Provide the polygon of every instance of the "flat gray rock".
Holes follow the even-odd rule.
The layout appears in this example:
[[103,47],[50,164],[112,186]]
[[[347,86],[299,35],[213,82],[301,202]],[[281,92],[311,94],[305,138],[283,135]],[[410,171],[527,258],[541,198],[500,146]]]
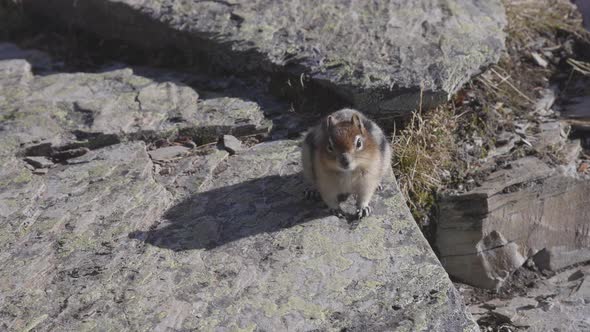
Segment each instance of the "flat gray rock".
[[346,220],[327,215],[323,204],[303,201],[298,142],[281,141],[261,144],[241,154],[222,161],[194,194],[177,200],[153,179],[152,165],[142,142],[119,144],[96,150],[97,158],[86,163],[51,168],[41,180],[31,177],[25,168],[19,176],[3,173],[0,179],[8,184],[0,187],[0,204],[3,221],[0,225],[0,294],[0,328],[10,330],[35,329],[39,331],[64,330],[202,330],[227,331],[239,329],[280,330],[383,330],[434,331],[477,330],[453,286],[415,224],[394,182],[388,182],[373,203],[376,212],[352,230]]
[[237,152],[241,151],[243,149],[241,141],[236,138],[235,136],[229,135],[224,135],[222,138],[222,142],[224,147],[229,153],[234,154]]
[[[269,132],[272,123],[265,118],[260,106],[256,102],[225,96],[215,96],[201,100],[194,89],[169,77],[157,81],[152,78],[137,75],[129,68],[108,70],[98,73],[57,73],[40,76],[35,76],[29,63],[22,59],[0,60],[0,63],[0,117],[2,130],[8,134],[0,138],[0,154],[7,153],[16,147],[29,156],[51,156],[55,159],[66,159],[78,157],[86,153],[88,149],[94,149],[124,141],[142,139],[165,138],[179,135],[189,137],[197,144],[214,142],[222,134],[244,135]],[[12,48],[0,47],[0,59],[3,51],[12,52]]]
[[524,328],[529,331],[562,331],[567,332],[586,331],[590,330],[590,285],[588,281],[590,277],[590,266],[582,266],[576,269],[565,270],[548,279],[538,281],[536,285],[526,290],[525,295],[507,299],[496,299],[483,304],[479,303],[468,306],[475,319],[485,321],[491,317],[491,321],[497,321],[498,315],[511,325]]
[[164,161],[180,157],[186,154],[190,149],[186,147],[182,146],[168,146],[170,147],[165,147],[152,150],[148,152],[152,160],[160,161]]
[[[188,136],[196,142],[204,142],[210,137],[269,129],[257,103],[227,96],[211,96],[201,102],[193,88],[171,81],[157,81],[134,74],[130,68],[99,73],[66,73],[34,76],[27,60],[0,60],[0,297],[0,331],[81,331],[90,330],[135,331],[334,330],[364,331],[369,330],[476,331],[476,327],[448,277],[413,220],[392,177],[373,202],[374,215],[352,228],[348,221],[328,215],[323,204],[303,201],[304,184],[300,173],[299,142],[288,140],[261,143],[233,157],[211,144],[191,149],[151,151],[165,158],[187,151],[187,155],[154,165],[143,140],[150,141],[168,133]],[[24,158],[34,156],[48,156],[63,160],[35,175]]]
[[586,207],[590,193],[590,181],[563,169],[554,169],[536,157],[530,156],[511,162],[510,167],[491,173],[479,186],[468,192],[443,197],[439,204],[440,216],[437,231],[437,244],[442,262],[448,273],[464,283],[488,289],[498,288],[531,256],[540,268],[555,271],[574,264],[587,261],[590,254],[588,228],[590,220],[590,210]]
[[191,54],[205,55],[217,67],[236,72],[259,72],[288,74],[291,78],[288,83],[283,78],[280,89],[296,88],[304,91],[310,80],[315,84],[312,89],[325,88],[363,111],[404,114],[415,109],[420,99],[421,86],[425,92],[423,102],[429,104],[443,101],[483,68],[497,61],[504,46],[505,13],[501,1],[437,0],[329,1],[272,1],[268,0],[248,1],[243,0],[227,1],[119,0],[89,0],[81,2],[62,0],[48,2],[25,0],[24,8],[66,24],[73,24],[108,38],[126,40],[149,48],[171,46]]
[[[413,221],[394,182],[387,182],[385,190],[374,201],[375,215],[363,220],[354,231],[347,221],[328,215],[323,204],[304,202],[302,193],[304,188],[300,172],[298,142],[282,141],[260,144],[221,163],[210,181],[201,186],[198,192],[171,206],[158,226],[146,232],[137,232],[132,236],[157,248],[173,250],[176,268],[161,270],[160,277],[174,280],[175,308],[174,320],[168,320],[168,328],[223,331],[235,329],[288,330],[346,330],[357,331],[402,329],[412,330],[449,331],[475,328],[469,317],[464,315],[454,289]],[[167,303],[164,294],[157,302]]]
[[28,157],[24,159],[24,160],[31,165],[36,168],[48,168],[53,166],[54,164],[52,161],[45,157]]

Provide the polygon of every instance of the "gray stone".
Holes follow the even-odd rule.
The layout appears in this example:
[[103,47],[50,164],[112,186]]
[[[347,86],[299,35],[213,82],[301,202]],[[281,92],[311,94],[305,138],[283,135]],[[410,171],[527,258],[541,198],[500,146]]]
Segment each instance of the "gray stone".
[[[556,331],[573,332],[590,330],[590,292],[588,292],[588,283],[586,277],[570,279],[572,270],[566,270],[549,279],[537,282],[533,287],[526,289],[526,295],[510,298],[496,299],[489,302],[494,305],[485,305],[477,302],[467,306],[476,319],[485,321],[487,317],[492,317],[492,321],[503,318],[509,323],[514,326],[526,329],[528,331]],[[590,267],[584,266],[582,275],[590,273]]]
[[234,136],[230,135],[224,135],[222,138],[222,143],[224,147],[230,154],[234,154],[242,150],[243,149],[241,141]]
[[322,204],[306,202],[301,194],[304,186],[300,173],[298,141],[280,141],[261,144],[226,160],[193,195],[176,199],[154,180],[153,168],[142,142],[119,144],[96,150],[97,158],[86,163],[57,166],[39,181],[28,176],[0,178],[10,184],[0,186],[0,202],[7,205],[0,210],[11,221],[0,223],[0,258],[6,268],[0,268],[0,288],[4,301],[0,304],[1,328],[20,330],[32,327],[39,331],[108,329],[121,331],[146,330],[232,330],[239,329],[292,330],[372,330],[473,331],[477,330],[451,283],[414,222],[392,177],[373,201],[375,213],[352,230],[346,220],[329,215]]
[[[214,1],[178,2],[170,0],[125,1],[103,0],[89,0],[81,2],[62,0],[48,2],[25,0],[23,8],[63,23],[75,25],[108,38],[127,40],[148,48],[171,45],[190,54],[203,54],[217,66],[233,72],[259,72],[287,74],[291,79],[282,78],[279,90],[292,89],[305,92],[321,88],[336,94],[357,108],[367,112],[385,112],[403,115],[417,108],[420,99],[426,104],[434,104],[445,100],[484,67],[497,61],[504,46],[505,13],[501,1],[435,0],[399,0],[342,2],[338,1]],[[420,98],[422,87],[424,91],[424,98]]]
[[584,120],[588,120],[590,116],[588,113],[588,109],[590,109],[590,96],[579,96],[575,97],[568,98],[568,103],[564,105],[561,111],[561,115],[567,118]]
[[152,150],[148,152],[152,160],[165,161],[183,156],[191,150],[187,147],[181,146],[168,146],[170,147],[165,147]]
[[[298,142],[280,141],[258,145],[223,162],[198,192],[176,203],[165,213],[163,221],[154,229],[133,235],[158,248],[175,251],[177,270],[160,271],[160,277],[176,280],[178,307],[175,321],[185,321],[181,326],[167,321],[169,329],[182,327],[197,330],[243,328],[275,330],[310,330],[315,329],[386,330],[401,326],[411,330],[454,330],[474,327],[457,307],[454,289],[447,285],[448,280],[434,256],[421,253],[427,246],[415,224],[408,222],[410,215],[395,184],[391,181],[374,201],[375,215],[363,221],[352,231],[347,221],[328,215],[323,204],[304,202],[302,194],[304,186],[300,173]],[[423,272],[414,274],[416,268]]]
[[48,173],[48,169],[46,168],[41,168],[33,170],[33,174],[42,175],[44,175]]
[[583,0],[574,0],[574,2],[578,8],[578,9],[582,15],[583,19],[583,23],[585,28],[590,31],[590,4],[587,2]]
[[176,163],[167,163],[167,167],[158,172],[156,179],[178,198],[192,195],[200,191],[212,178],[213,171],[218,168],[223,161],[228,157],[229,153],[225,151],[215,149],[205,154],[200,153],[194,156],[190,156],[177,161]]
[[580,284],[576,287],[573,295],[582,298],[582,299],[590,301],[590,276],[585,276],[580,282]]
[[[172,79],[156,81],[147,77],[135,75],[132,69],[126,68],[95,73],[62,73],[39,76],[33,75],[30,64],[23,60],[0,60],[0,118],[3,132],[12,134],[1,137],[0,154],[16,149],[29,156],[50,156],[56,159],[64,160],[78,157],[94,149],[124,141],[178,135],[187,136],[199,145],[216,141],[219,135],[228,134],[244,135],[269,132],[271,122],[265,119],[262,111],[257,103],[227,96],[213,96],[201,101],[194,89]],[[4,48],[0,48],[0,59]]]
[[544,89],[540,91],[541,95],[541,98],[535,102],[534,108],[535,112],[542,113],[541,115],[548,115],[548,111],[550,111],[555,102],[556,98],[556,88],[552,87],[553,88]]
[[[211,144],[195,148],[191,154],[165,163],[157,173],[143,141],[173,133],[201,142],[229,133],[239,134],[269,129],[257,103],[226,96],[212,96],[200,102],[194,89],[178,83],[141,77],[126,69],[91,74],[76,73],[35,76],[26,60],[0,61],[0,197],[0,330],[73,331],[96,330],[130,331],[213,330],[372,330],[473,331],[477,328],[445,272],[416,225],[392,177],[373,201],[374,214],[352,229],[348,221],[329,215],[322,204],[303,201],[304,184],[300,173],[299,142],[287,140],[263,143],[230,158]],[[23,159],[28,156],[49,156],[65,160],[36,177]]]
[[[137,276],[135,264],[152,255],[126,238],[128,233],[154,223],[171,201],[171,195],[155,182],[150,171],[151,164],[142,141],[100,149],[97,160],[83,164],[54,167],[46,176],[32,178],[26,169],[19,170],[17,165],[5,164],[0,169],[0,262],[0,290],[2,294],[0,330],[25,330],[35,328],[43,331],[106,328],[133,330],[121,313],[127,310],[134,311],[134,307],[120,304],[135,297],[135,284],[141,283],[141,279],[133,279]],[[153,272],[157,271],[156,263],[149,259]],[[140,319],[147,322],[145,315]]]
[[26,157],[24,160],[28,163],[36,168],[49,168],[55,165],[52,161],[45,157]]
[[539,253],[534,262],[542,268],[554,270],[587,260],[589,256],[590,236],[586,230],[590,219],[590,210],[586,207],[590,196],[590,183],[586,180],[550,167],[535,157],[527,157],[511,163],[511,167],[491,173],[481,186],[462,194],[445,196],[439,204],[439,219],[437,233],[437,245],[440,251],[442,262],[448,273],[466,283],[484,288],[497,288],[529,257]]
[[532,51],[531,56],[536,64],[543,68],[546,68],[548,65],[548,61],[543,58],[539,53],[533,52]]

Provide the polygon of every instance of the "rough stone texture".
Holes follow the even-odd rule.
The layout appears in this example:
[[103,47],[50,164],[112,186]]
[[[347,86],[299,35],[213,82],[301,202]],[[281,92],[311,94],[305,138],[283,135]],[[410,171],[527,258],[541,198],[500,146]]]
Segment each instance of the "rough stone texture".
[[529,157],[512,162],[509,168],[496,171],[485,180],[480,187],[462,194],[446,196],[440,203],[439,222],[437,232],[437,243],[441,256],[441,261],[449,273],[466,283],[485,288],[496,288],[529,257],[541,252],[537,259],[544,268],[555,270],[578,262],[587,261],[589,256],[590,236],[589,229],[590,211],[587,207],[590,190],[590,181],[563,169],[551,168],[535,157]]
[[271,126],[257,103],[227,96],[213,97],[201,100],[193,88],[173,80],[156,81],[152,78],[135,75],[130,68],[107,70],[100,73],[59,73],[42,76],[33,76],[30,63],[21,59],[0,61],[0,88],[3,92],[0,98],[0,116],[2,130],[13,135],[6,135],[1,138],[0,153],[5,153],[16,147],[22,148],[24,154],[31,156],[47,156],[56,159],[67,159],[79,156],[92,149],[128,140],[179,135],[190,137],[198,144],[216,141],[219,135],[230,133],[240,136],[250,134],[267,132]]
[[32,327],[42,331],[57,329],[80,330],[100,328],[122,330],[218,330],[253,329],[276,330],[347,329],[355,331],[391,329],[433,331],[476,330],[452,285],[411,218],[394,183],[390,183],[375,201],[375,216],[365,220],[353,231],[345,220],[325,215],[321,205],[305,203],[302,198],[303,182],[299,173],[298,142],[282,141],[262,144],[226,162],[212,180],[194,195],[170,205],[171,195],[153,180],[151,163],[142,143],[127,143],[97,150],[98,158],[90,163],[55,167],[42,181],[32,180],[25,168],[21,177],[3,188],[2,201],[13,209],[2,224],[0,284],[2,288],[0,311],[4,328],[17,330]]
[[455,190],[448,190],[438,203],[438,214],[436,240],[442,262],[448,273],[465,283],[479,287],[492,289],[501,287],[505,280],[530,257],[542,268],[554,271],[590,259],[590,211],[587,206],[590,193],[590,177],[586,175],[580,160],[582,147],[580,139],[573,139],[570,125],[565,121],[558,119],[555,110],[556,90],[550,88],[542,91],[534,106],[525,118],[517,117],[504,124],[504,130],[497,135],[496,147],[486,151],[486,157],[472,160],[475,170],[471,185]]
[[172,159],[180,157],[186,154],[189,150],[189,148],[182,146],[170,146],[156,149],[148,152],[153,161],[154,160],[163,161]]
[[250,72],[263,70],[267,73],[288,73],[299,84],[309,80],[334,92],[357,108],[369,112],[395,112],[400,115],[415,109],[420,99],[420,86],[425,90],[424,103],[435,103],[443,100],[484,67],[496,61],[504,47],[505,13],[500,0],[444,0],[326,1],[311,0],[291,1],[234,1],[108,0],[90,0],[79,2],[68,0],[39,1],[24,0],[25,9],[67,24],[73,24],[108,38],[128,40],[148,48],[173,47],[200,55],[199,59],[206,58],[215,65],[236,72]]
[[36,168],[48,168],[53,166],[54,164],[52,161],[45,157],[28,157],[24,159],[24,160],[31,165]]
[[576,269],[564,271],[550,278],[540,281],[533,287],[528,289],[526,296],[507,299],[497,299],[482,303],[473,304],[468,306],[469,310],[477,321],[500,321],[527,331],[554,331],[573,332],[590,330],[590,266],[583,266]]
[[[92,74],[56,74],[40,77],[33,75],[27,60],[0,60],[0,250],[0,331],[84,331],[88,330],[139,331],[330,330],[473,331],[477,329],[447,275],[416,226],[392,178],[374,200],[375,214],[352,229],[348,221],[328,215],[322,204],[303,201],[298,142],[290,140],[261,143],[233,157],[211,144],[190,150],[186,156],[154,164],[143,141],[175,130],[186,133],[172,118],[179,116],[190,124],[191,137],[207,134],[209,126],[227,126],[229,133],[245,125],[250,131],[265,120],[258,116],[256,104],[229,97],[214,97],[199,103],[195,91],[172,82],[158,82],[135,75],[128,69]],[[47,154],[52,158],[67,153],[69,157],[35,176],[21,154]],[[217,109],[202,113],[204,105]],[[79,142],[81,131],[87,142]]]
[[183,301],[181,312],[187,313],[194,309],[202,319],[174,327],[201,329],[230,328],[258,328],[268,330],[350,329],[355,330],[398,328],[412,330],[453,330],[470,326],[459,313],[456,324],[451,316],[457,315],[454,291],[446,286],[447,279],[435,275],[443,272],[433,255],[424,255],[423,249],[427,246],[414,224],[405,222],[410,216],[394,184],[390,183],[375,203],[375,216],[364,221],[353,231],[346,221],[327,215],[321,204],[306,203],[302,199],[303,184],[299,171],[299,147],[296,142],[281,141],[261,144],[220,164],[218,173],[195,194],[177,203],[167,211],[161,224],[147,232],[138,232],[132,236],[160,248],[172,249],[186,273],[176,277],[178,288],[191,292],[180,291],[178,301]]
[[224,135],[222,138],[222,142],[223,146],[229,153],[234,154],[242,150],[242,144],[240,140],[238,140],[235,136],[229,135]]

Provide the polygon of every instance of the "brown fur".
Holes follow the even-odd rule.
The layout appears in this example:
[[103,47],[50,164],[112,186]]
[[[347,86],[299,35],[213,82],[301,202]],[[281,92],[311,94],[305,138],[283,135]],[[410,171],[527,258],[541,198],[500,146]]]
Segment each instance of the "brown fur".
[[[322,123],[311,129],[306,137],[302,151],[302,157],[304,176],[308,181],[320,194],[325,203],[332,209],[337,211],[340,207],[339,196],[351,194],[356,197],[359,218],[370,214],[369,202],[384,175],[390,168],[391,151],[389,145],[383,146],[385,138],[381,129],[373,122],[367,119],[359,112],[349,109],[345,109],[334,113],[324,119]],[[357,136],[362,139],[362,148],[357,150],[356,143]],[[365,129],[364,124],[371,125]]]
[[[319,157],[326,166],[333,170],[339,170],[337,157],[343,153],[349,153],[353,159],[358,163],[359,167],[366,168],[379,154],[379,148],[373,137],[369,136],[363,126],[355,124],[354,118],[349,122],[341,122],[329,127],[328,136],[325,136],[321,142],[319,151]],[[355,139],[359,134],[363,139],[364,145],[362,150],[357,151],[355,144]],[[334,150],[332,153],[327,150],[330,138],[334,145]],[[356,119],[358,124],[359,119]]]

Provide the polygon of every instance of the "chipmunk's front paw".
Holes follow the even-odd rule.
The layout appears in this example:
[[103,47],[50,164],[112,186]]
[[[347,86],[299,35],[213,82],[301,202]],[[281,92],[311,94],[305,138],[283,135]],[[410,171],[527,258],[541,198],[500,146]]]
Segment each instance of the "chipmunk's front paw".
[[310,189],[306,189],[308,190],[304,190],[304,196],[306,200],[311,200],[316,201],[320,199],[321,198],[320,193],[316,190]]
[[358,208],[357,211],[356,215],[358,219],[363,219],[361,218],[367,217],[372,213],[372,209],[370,206],[366,206],[364,207]]
[[329,210],[330,214],[331,214],[339,218],[344,218],[344,212],[339,208],[335,209],[331,209]]

